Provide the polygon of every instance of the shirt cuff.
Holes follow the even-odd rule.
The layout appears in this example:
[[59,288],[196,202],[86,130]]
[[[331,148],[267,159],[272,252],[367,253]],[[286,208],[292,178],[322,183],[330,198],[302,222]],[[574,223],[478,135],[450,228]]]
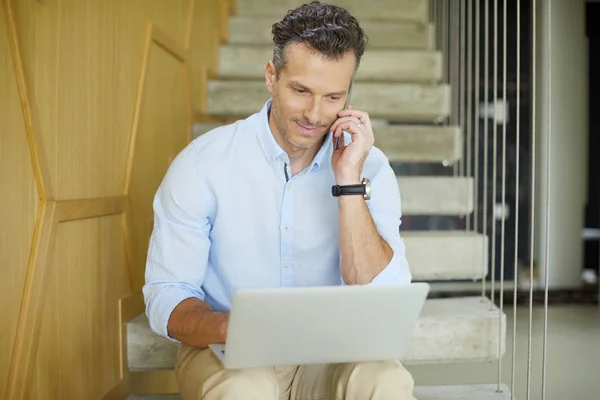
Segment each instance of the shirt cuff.
[[176,306],[184,300],[188,298],[201,298],[187,290],[177,287],[169,287],[161,290],[154,294],[150,300],[146,309],[150,327],[154,332],[176,343],[180,343],[180,341],[172,337],[168,333],[168,322],[171,315]]

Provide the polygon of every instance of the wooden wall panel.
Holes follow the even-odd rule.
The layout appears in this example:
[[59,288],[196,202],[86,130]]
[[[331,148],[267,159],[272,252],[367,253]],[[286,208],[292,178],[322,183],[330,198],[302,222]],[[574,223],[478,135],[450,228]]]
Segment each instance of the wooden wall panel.
[[38,194],[28,144],[27,137],[10,46],[4,10],[0,7],[0,187],[2,191],[0,198],[0,268],[4,277],[0,280],[0,321],[2,321],[0,331],[0,399],[5,392],[12,352],[18,321],[35,223],[38,206]]
[[[119,307],[122,298],[134,298],[125,313],[142,312],[139,303],[148,239],[152,225],[152,198],[172,159],[189,142],[192,119],[191,89],[199,92],[206,79],[190,79],[190,64],[216,65],[216,42],[226,36],[219,30],[227,0],[0,0],[0,186],[7,189],[0,200],[0,255],[6,279],[0,280],[0,321],[0,398],[22,399],[121,398],[127,390],[126,351]],[[194,43],[194,57],[188,56],[189,43]],[[190,28],[205,23],[201,29]]]
[[44,2],[12,1],[19,34],[27,79],[31,87],[32,99],[49,161],[49,168],[57,199],[107,196],[121,194],[127,153],[144,44],[146,25],[151,21],[180,43],[184,43],[190,0],[139,0],[131,2],[115,0],[50,0]]
[[183,61],[174,55],[182,50],[168,51],[157,42],[163,36],[155,29],[150,35],[150,43],[145,72],[145,79],[140,82],[139,114],[137,116],[138,123],[132,147],[130,179],[128,193],[130,202],[127,211],[127,230],[130,235],[131,263],[132,272],[131,277],[133,290],[140,290],[144,280],[145,263],[149,238],[153,225],[153,215],[152,202],[157,189],[170,163],[187,143],[191,125],[191,111],[189,107],[189,91]]
[[99,218],[59,223],[57,229],[53,256],[48,263],[44,288],[45,302],[40,328],[39,343],[30,395],[31,399],[99,399],[120,380],[120,320],[117,300],[128,293],[120,216],[116,215]]

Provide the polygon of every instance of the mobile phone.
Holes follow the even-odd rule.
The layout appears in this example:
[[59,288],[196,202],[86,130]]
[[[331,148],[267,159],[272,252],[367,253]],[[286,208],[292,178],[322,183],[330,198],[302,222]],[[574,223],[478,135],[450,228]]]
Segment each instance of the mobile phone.
[[[349,105],[352,92],[353,84],[353,80],[352,80],[349,87],[348,96],[344,106],[344,110],[348,108]],[[334,149],[335,151],[338,147],[340,139],[344,136],[342,135],[334,139]]]

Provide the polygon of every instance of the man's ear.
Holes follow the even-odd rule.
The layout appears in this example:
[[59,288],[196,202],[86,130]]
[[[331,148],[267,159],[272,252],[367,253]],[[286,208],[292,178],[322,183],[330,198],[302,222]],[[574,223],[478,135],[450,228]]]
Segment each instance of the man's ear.
[[275,66],[274,66],[272,60],[267,63],[265,71],[265,79],[267,90],[270,92],[272,92],[274,88],[277,79]]

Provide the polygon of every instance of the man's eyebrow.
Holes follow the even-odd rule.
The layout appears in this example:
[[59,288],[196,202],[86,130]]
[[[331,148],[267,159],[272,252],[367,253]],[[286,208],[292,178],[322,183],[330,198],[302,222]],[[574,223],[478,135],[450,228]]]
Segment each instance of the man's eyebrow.
[[[299,82],[294,80],[292,80],[287,83],[291,86],[299,87],[299,88],[312,92],[312,90]],[[348,92],[345,90],[342,91],[334,92],[326,94],[328,96],[340,96],[345,94]]]

